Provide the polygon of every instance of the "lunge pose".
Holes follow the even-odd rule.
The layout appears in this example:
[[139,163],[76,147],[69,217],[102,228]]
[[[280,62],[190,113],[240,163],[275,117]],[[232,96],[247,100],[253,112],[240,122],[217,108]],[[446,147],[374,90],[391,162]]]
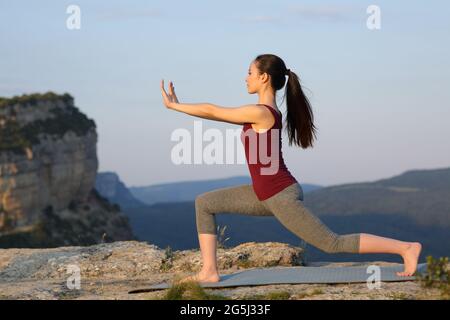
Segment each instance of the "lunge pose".
[[258,103],[231,108],[208,103],[192,104],[178,102],[173,82],[169,83],[168,93],[166,93],[163,79],[161,83],[162,96],[166,108],[202,118],[242,125],[241,140],[243,145],[252,183],[208,191],[197,196],[195,201],[196,223],[203,264],[200,272],[180,281],[218,282],[220,279],[217,266],[216,251],[217,238],[215,214],[226,212],[259,216],[274,216],[289,230],[308,243],[328,253],[346,252],[351,253],[389,253],[401,255],[404,262],[404,271],[397,273],[400,277],[414,275],[421,250],[421,244],[417,242],[408,242],[362,233],[339,235],[331,230],[315,215],[303,205],[303,191],[301,185],[289,171],[284,162],[281,149],[282,143],[282,114],[276,104],[276,92],[286,86],[287,113],[286,117],[289,145],[293,143],[304,149],[312,147],[317,128],[314,126],[311,106],[301,87],[297,74],[287,68],[281,57],[271,54],[263,54],[256,57],[250,64],[246,81],[248,94],[258,94]]

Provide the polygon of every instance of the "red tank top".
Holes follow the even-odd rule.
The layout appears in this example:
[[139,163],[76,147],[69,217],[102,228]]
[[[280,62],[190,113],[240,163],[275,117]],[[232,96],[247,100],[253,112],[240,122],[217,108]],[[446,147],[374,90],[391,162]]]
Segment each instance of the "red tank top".
[[297,181],[289,171],[284,162],[281,149],[282,143],[282,114],[268,105],[262,104],[268,108],[273,113],[275,120],[274,126],[262,133],[257,132],[252,128],[251,123],[244,123],[241,135],[241,141],[244,145],[246,158],[252,181],[253,188],[259,200],[261,201],[269,198]]

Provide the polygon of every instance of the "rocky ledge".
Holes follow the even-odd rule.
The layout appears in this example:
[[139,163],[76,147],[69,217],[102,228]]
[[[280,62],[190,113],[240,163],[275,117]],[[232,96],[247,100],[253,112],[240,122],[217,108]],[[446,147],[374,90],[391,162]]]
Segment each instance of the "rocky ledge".
[[[128,295],[128,291],[164,281],[169,281],[192,274],[201,269],[201,256],[199,250],[172,251],[169,247],[162,249],[146,242],[130,241],[119,241],[81,247],[77,246],[46,249],[0,249],[0,299],[176,299],[172,289]],[[440,290],[425,288],[417,280],[405,282],[383,282],[380,289],[369,289],[365,283],[349,284],[297,284],[269,285],[250,287],[211,289],[186,289],[183,299],[285,299],[297,300],[302,299],[440,299]],[[217,255],[220,275],[229,274],[241,269],[276,266],[294,266],[303,265],[302,248],[275,242],[260,243],[250,242],[230,248],[219,247]],[[381,262],[319,263],[324,266],[395,265],[395,263]]]

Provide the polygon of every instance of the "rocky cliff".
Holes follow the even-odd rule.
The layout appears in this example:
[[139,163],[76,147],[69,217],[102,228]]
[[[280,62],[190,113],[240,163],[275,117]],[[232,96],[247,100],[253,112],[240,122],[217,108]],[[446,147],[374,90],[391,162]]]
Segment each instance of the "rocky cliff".
[[108,240],[129,240],[133,238],[127,219],[120,212],[120,208],[111,205],[95,191],[94,187],[98,164],[96,152],[97,136],[95,122],[84,114],[75,106],[73,97],[68,94],[60,95],[49,92],[45,94],[24,95],[11,98],[0,98],[0,247],[17,246],[55,246],[73,244],[92,244]]

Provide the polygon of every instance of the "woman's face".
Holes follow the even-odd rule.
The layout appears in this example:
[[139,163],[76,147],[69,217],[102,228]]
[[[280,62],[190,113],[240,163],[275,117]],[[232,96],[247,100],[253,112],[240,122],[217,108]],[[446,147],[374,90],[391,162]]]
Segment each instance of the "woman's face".
[[252,94],[256,92],[257,92],[258,89],[260,85],[260,81],[258,71],[254,62],[252,62],[249,67],[248,72],[246,79],[248,93]]

